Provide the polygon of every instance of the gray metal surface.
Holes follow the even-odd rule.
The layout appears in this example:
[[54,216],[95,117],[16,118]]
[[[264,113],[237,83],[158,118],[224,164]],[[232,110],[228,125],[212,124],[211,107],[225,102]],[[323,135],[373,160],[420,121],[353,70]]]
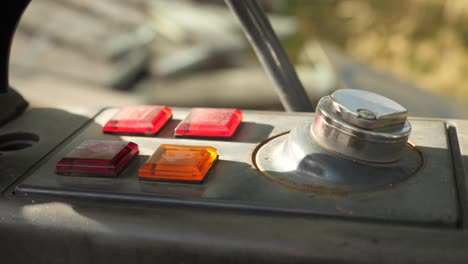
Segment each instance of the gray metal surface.
[[273,81],[277,89],[277,93],[283,106],[287,111],[300,112],[312,112],[313,108],[291,62],[289,60],[278,38],[272,28],[268,19],[256,0],[224,0],[240,21],[247,36],[265,70]]
[[[179,121],[188,113],[188,109],[174,109],[174,119],[155,137],[134,137],[102,134],[101,126],[115,113],[116,109],[106,110],[68,142],[41,162],[16,188],[16,194],[30,196],[35,194],[46,195],[53,197],[76,197],[118,201],[142,202],[149,203],[224,208],[285,213],[370,219],[391,222],[454,225],[458,218],[457,206],[452,167],[446,139],[444,122],[416,121],[414,140],[425,158],[424,174],[418,173],[396,186],[387,186],[381,189],[345,195],[336,195],[336,193],[312,193],[284,186],[263,176],[254,166],[252,156],[257,146],[269,137],[288,131],[305,121],[313,119],[313,114],[299,114],[244,112],[244,121],[239,130],[231,141],[186,139],[173,138],[173,130]],[[178,184],[139,181],[136,176],[138,167],[163,143],[169,144],[209,145],[218,149],[219,159],[208,175],[203,185]],[[54,167],[57,161],[85,139],[123,140],[136,142],[140,147],[140,157],[125,170],[118,179],[106,179],[66,177],[54,175]],[[425,202],[429,192],[435,198],[429,203]],[[432,131],[428,136],[425,130]]]
[[[215,210],[192,206],[167,206],[160,204],[137,202],[130,203],[116,200],[109,202],[102,198],[88,199],[49,195],[43,196],[31,194],[27,196],[3,196],[0,200],[0,246],[5,253],[1,261],[7,263],[105,263],[111,261],[115,264],[126,263],[182,263],[385,263],[468,263],[468,232],[466,228],[466,207],[460,206],[459,210],[464,215],[453,229],[436,225],[426,226],[397,224],[386,221],[362,221],[358,219],[321,217],[279,213],[263,213],[252,211],[241,212],[219,208]],[[289,115],[277,112],[246,112],[247,118],[256,115],[256,123],[249,121],[243,124],[244,129],[234,137],[237,141],[258,142],[265,139],[262,135],[274,135],[286,132],[284,128],[297,126],[297,122],[311,119],[311,115],[301,114]],[[449,120],[450,143],[458,182],[466,182],[464,169],[468,164],[468,121]],[[20,169],[34,172],[52,157],[52,153],[34,167],[29,163],[21,163],[38,154],[40,150],[35,148],[30,151],[20,151],[16,157],[17,162],[9,165],[11,169]],[[415,130],[412,137],[424,138],[432,144],[426,145],[438,153],[448,143],[445,137],[430,137]],[[436,187],[427,193],[420,192],[422,199],[418,205],[428,207],[438,199]],[[460,201],[467,201],[464,185],[457,186]],[[438,166],[438,161],[436,157],[426,161],[426,167]],[[253,126],[259,126],[258,135],[244,134]],[[57,133],[45,133],[41,139],[48,141],[57,136]],[[58,110],[48,109],[43,118],[55,119],[53,112]],[[168,139],[171,135],[169,126],[159,137]],[[24,124],[18,123],[11,130],[21,130]],[[169,191],[188,190],[175,185]],[[70,122],[62,121],[62,124],[72,124],[74,119],[68,118]],[[273,128],[260,125],[274,123]],[[367,198],[377,200],[380,196],[376,195]],[[407,196],[402,205],[412,200]],[[446,120],[431,120],[445,124]],[[59,146],[63,149],[71,140]],[[441,177],[440,182],[445,185],[446,180]],[[8,171],[2,170],[2,178]],[[460,144],[454,139],[458,135]]]
[[455,174],[456,174],[459,209],[462,214],[461,216],[463,220],[460,224],[461,226],[466,227],[468,223],[468,181],[466,178],[467,174],[468,162],[468,120],[448,120],[449,128],[449,133],[451,136],[450,145],[451,143],[453,161]]
[[[89,121],[98,112],[95,110],[88,110],[77,114],[72,111],[66,111],[57,109],[43,108],[37,108],[28,110],[14,120],[4,125],[0,129],[0,145],[8,145],[10,141],[15,142],[15,140],[22,140],[22,135],[26,134],[31,135],[38,139],[30,147],[13,151],[0,151],[0,190],[3,191],[17,180],[23,175],[35,164],[73,133]],[[16,139],[17,135],[20,138]]]

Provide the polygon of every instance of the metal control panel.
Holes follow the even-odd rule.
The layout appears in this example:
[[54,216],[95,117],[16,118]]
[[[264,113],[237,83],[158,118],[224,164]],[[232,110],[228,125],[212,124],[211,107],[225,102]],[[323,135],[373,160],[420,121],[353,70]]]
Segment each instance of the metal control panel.
[[[268,144],[282,138],[300,133],[295,127],[305,126],[304,134],[308,131],[306,127],[314,118],[314,114],[292,114],[276,113],[274,119],[270,113],[244,111],[243,121],[235,135],[228,139],[213,139],[175,138],[173,132],[178,123],[187,115],[190,109],[174,109],[172,120],[155,136],[127,136],[106,134],[102,133],[102,127],[119,109],[105,109],[65,143],[45,158],[14,188],[15,196],[47,195],[54,199],[58,197],[104,200],[125,202],[179,205],[250,211],[250,213],[267,212],[313,216],[331,216],[357,220],[361,219],[391,223],[455,226],[459,218],[454,175],[447,138],[445,123],[441,121],[423,120],[411,120],[413,131],[403,161],[389,164],[364,165],[323,150],[291,168],[286,156],[276,155],[275,144]],[[184,183],[145,181],[138,178],[138,169],[161,144],[174,144],[211,146],[217,149],[219,158],[208,173],[207,177],[202,183]],[[135,142],[140,148],[140,155],[116,178],[65,176],[55,174],[55,167],[59,160],[85,140],[116,140]],[[279,175],[266,167],[280,167],[280,170],[294,170],[299,167],[304,174],[298,175],[290,173]],[[427,193],[431,194],[431,202],[427,202]]]
[[[300,142],[295,140],[309,134],[315,114],[243,111],[243,120],[232,138],[174,138],[174,130],[192,109],[173,108],[173,118],[155,136],[133,136],[102,133],[102,127],[118,109],[111,108],[96,112],[87,111],[80,113],[54,109],[32,109],[0,130],[0,135],[18,135],[17,131],[37,135],[30,147],[2,152],[2,196],[0,205],[0,246],[8,253],[5,259],[12,263],[41,263],[37,256],[47,263],[80,263],[105,262],[111,259],[116,263],[195,262],[215,263],[228,262],[311,263],[315,262],[378,263],[410,262],[415,263],[463,263],[467,261],[466,202],[464,165],[466,166],[468,125],[466,121],[409,118],[413,129],[406,149],[409,159],[401,159],[392,165],[363,163],[318,148],[303,140],[301,146],[317,152],[297,166],[266,169],[277,164],[288,164],[285,155],[281,163],[271,163],[279,142]],[[162,144],[207,145],[217,149],[219,157],[202,183],[186,183],[143,181],[137,177],[139,166]],[[139,145],[140,155],[115,178],[65,176],[54,173],[57,162],[85,140],[133,141]]]

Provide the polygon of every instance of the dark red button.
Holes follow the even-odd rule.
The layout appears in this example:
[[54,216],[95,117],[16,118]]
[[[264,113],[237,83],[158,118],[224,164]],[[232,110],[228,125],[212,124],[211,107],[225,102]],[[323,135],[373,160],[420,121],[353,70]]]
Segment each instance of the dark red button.
[[103,128],[103,131],[109,133],[118,133],[141,134],[151,135],[157,133],[172,116],[172,110],[166,106],[128,106],[123,108],[118,112],[107,122]]
[[132,142],[88,140],[82,143],[58,162],[56,166],[56,173],[61,175],[82,176],[93,176],[116,177],[118,174],[139,151],[138,145]]
[[231,137],[238,127],[242,120],[242,114],[240,110],[236,109],[199,108],[193,108],[186,118],[179,124],[175,130],[175,136],[189,136],[212,137]]

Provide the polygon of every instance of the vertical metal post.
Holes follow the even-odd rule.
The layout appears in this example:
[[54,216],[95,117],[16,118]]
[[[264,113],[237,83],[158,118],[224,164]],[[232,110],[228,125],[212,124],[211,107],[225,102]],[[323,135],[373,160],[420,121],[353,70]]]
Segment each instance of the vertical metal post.
[[255,0],[225,0],[230,9],[237,17],[240,21],[249,41],[254,48],[257,55],[267,73],[273,81],[282,104],[286,111],[295,112],[312,112],[314,109],[301,83],[293,66],[289,60],[280,42],[263,10]]

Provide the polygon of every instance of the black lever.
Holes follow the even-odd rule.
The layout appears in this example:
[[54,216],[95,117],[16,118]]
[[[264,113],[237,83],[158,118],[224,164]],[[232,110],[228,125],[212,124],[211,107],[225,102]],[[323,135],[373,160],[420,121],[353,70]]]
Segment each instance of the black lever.
[[20,94],[10,87],[9,78],[9,59],[11,46],[16,28],[21,17],[31,0],[16,0],[12,1],[6,1],[2,2],[0,10],[0,16],[2,19],[2,23],[0,23],[0,126],[19,115],[26,109],[28,104]]
[[0,10],[0,17],[2,17],[2,23],[0,23],[0,93],[7,93],[9,86],[9,58],[11,46],[14,34],[18,23],[24,11],[30,2],[30,0],[15,0],[13,1],[4,1]]

